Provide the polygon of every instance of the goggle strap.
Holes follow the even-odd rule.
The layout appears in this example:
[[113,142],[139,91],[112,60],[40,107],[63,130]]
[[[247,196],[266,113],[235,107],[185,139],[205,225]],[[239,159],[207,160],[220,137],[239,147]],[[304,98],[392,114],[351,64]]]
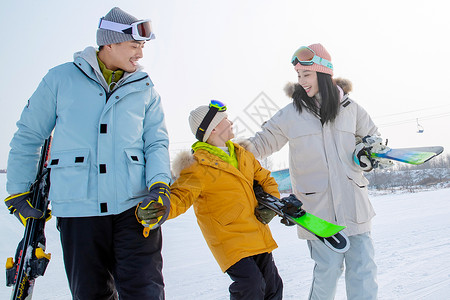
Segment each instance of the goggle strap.
[[130,25],[113,22],[106,20],[102,19],[100,19],[99,28],[101,29],[105,29],[115,31],[117,32],[128,33],[124,31],[130,30],[129,34],[131,34],[132,30],[132,26]]
[[219,110],[217,107],[210,107],[208,112],[202,121],[198,128],[196,133],[196,137],[199,141],[203,141],[203,138],[205,134],[208,127],[212,121],[216,114]]
[[323,58],[316,55],[315,56],[312,61],[317,64],[327,67],[331,69],[333,69],[333,66],[331,62]]

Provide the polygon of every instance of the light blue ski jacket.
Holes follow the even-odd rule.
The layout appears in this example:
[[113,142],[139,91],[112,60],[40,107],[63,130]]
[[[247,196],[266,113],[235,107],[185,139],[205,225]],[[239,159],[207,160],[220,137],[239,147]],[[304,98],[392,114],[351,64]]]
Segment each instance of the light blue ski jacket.
[[152,82],[147,73],[138,70],[133,73],[125,73],[122,79],[110,90],[98,66],[95,47],[88,47],[84,51],[75,53],[73,62],[60,65],[50,70],[29,100],[17,124],[18,128],[10,144],[11,148],[8,161],[7,178],[7,192],[13,194],[27,191],[35,178],[39,156],[39,150],[44,141],[54,130],[49,162],[51,185],[49,197],[54,215],[60,217],[100,216],[120,213],[138,204],[148,193],[148,188],[155,182],[161,181],[170,184],[170,163],[168,149],[169,141],[159,94],[154,90]]

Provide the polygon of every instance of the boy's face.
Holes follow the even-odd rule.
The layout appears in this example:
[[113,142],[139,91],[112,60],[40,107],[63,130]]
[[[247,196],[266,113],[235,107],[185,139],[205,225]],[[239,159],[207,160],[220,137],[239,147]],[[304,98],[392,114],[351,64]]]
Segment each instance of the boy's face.
[[233,126],[233,122],[232,122],[226,118],[224,118],[215,128],[212,133],[213,135],[213,133],[218,136],[221,140],[225,142],[232,139],[234,136],[233,129],[232,124]]
[[110,47],[107,52],[109,62],[109,66],[106,67],[113,71],[120,69],[130,73],[134,72],[137,68],[137,61],[143,57],[143,50],[145,41],[127,41],[122,43],[107,45]]

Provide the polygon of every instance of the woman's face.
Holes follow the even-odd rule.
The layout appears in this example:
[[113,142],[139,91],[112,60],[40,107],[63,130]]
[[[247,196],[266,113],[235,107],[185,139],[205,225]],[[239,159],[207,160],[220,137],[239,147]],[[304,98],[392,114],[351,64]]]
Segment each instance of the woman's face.
[[298,82],[304,89],[309,97],[312,97],[316,95],[319,91],[317,76],[317,72],[313,71],[305,70],[296,68],[296,70],[298,74]]

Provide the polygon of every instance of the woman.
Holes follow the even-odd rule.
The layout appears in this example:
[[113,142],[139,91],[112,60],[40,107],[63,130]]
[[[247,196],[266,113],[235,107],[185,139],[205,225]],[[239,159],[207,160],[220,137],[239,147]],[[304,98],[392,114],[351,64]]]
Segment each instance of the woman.
[[[282,109],[261,127],[263,129],[245,143],[248,149],[254,153],[257,158],[263,158],[281,149],[285,144],[289,143],[289,164],[293,191],[304,204],[304,209],[330,222],[347,226],[345,233],[349,236],[350,248],[345,254],[336,253],[302,229],[298,228],[298,238],[307,239],[311,255],[315,263],[313,278],[309,299],[334,299],[337,282],[343,271],[345,262],[345,275],[348,299],[377,299],[376,266],[374,260],[374,249],[370,234],[372,217],[376,215],[368,198],[367,181],[363,174],[363,170],[371,170],[371,160],[357,152],[356,164],[354,160],[355,140],[359,141],[366,136],[378,135],[377,128],[365,110],[355,102],[349,98],[347,93],[333,80],[333,68],[330,55],[321,44],[314,44],[307,47],[302,47],[295,52],[292,62],[298,75],[298,84],[290,86],[287,90],[294,101]],[[348,91],[352,84],[347,81],[341,81]]]

